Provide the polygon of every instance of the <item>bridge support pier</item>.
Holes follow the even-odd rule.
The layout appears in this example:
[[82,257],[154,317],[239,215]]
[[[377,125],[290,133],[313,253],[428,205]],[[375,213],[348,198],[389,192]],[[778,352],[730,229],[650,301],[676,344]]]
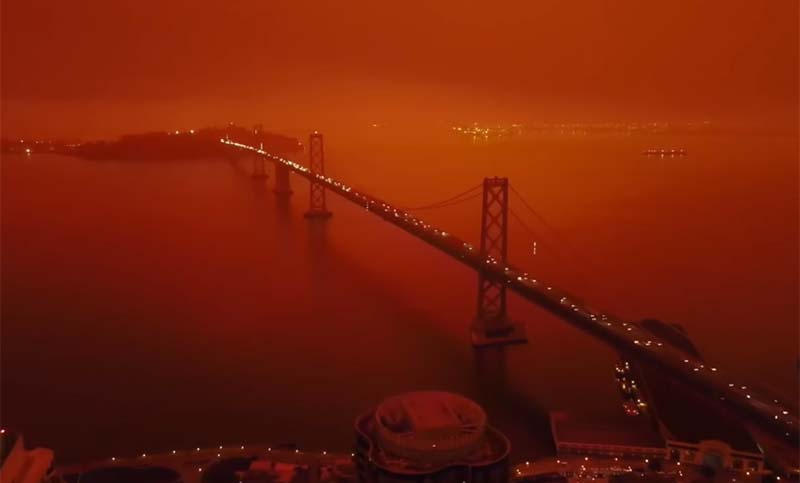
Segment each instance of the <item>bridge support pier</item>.
[[[471,328],[473,346],[477,347],[527,342],[527,338],[522,325],[509,319],[506,312],[506,288],[503,282],[492,279],[487,271],[480,269],[478,277],[477,313]],[[491,258],[498,263],[505,264],[507,259],[508,193],[508,178],[484,178],[481,223],[481,233],[480,252],[484,258]]]
[[329,218],[332,214],[326,207],[325,190],[324,185],[313,178],[319,175],[324,176],[324,155],[322,134],[315,131],[309,138],[309,164],[312,177],[310,188],[310,205],[309,210],[303,215],[307,218]]
[[289,168],[285,165],[279,162],[275,163],[275,186],[273,190],[276,194],[288,196],[294,192],[291,189],[289,176],[290,172]]
[[266,179],[268,177],[266,169],[266,161],[264,157],[258,154],[253,154],[253,167],[252,178],[256,180]]

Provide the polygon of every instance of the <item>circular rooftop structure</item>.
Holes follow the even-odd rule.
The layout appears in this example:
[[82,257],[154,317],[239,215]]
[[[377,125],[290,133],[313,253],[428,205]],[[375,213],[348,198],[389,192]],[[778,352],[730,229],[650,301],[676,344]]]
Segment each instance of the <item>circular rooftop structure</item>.
[[374,412],[376,435],[380,446],[397,456],[414,460],[460,460],[466,457],[484,444],[487,420],[484,410],[476,403],[459,395],[437,391],[422,391],[406,393],[388,398]]

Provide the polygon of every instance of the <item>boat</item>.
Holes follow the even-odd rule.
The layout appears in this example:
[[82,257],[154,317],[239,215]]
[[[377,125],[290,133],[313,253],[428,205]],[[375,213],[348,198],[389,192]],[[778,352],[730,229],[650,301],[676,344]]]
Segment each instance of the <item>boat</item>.
[[655,149],[651,148],[643,151],[642,154],[648,156],[684,156],[688,154],[686,150],[682,148],[674,149]]

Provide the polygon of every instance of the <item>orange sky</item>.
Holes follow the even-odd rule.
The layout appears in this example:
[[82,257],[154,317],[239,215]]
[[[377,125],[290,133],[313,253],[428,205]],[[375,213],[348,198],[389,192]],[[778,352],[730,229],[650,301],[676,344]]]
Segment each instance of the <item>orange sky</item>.
[[644,119],[749,119],[796,123],[798,99],[798,0],[651,1],[629,0],[600,1],[524,0],[509,2],[428,1],[386,2],[371,0],[352,1],[262,0],[213,1],[3,0],[2,5],[2,126],[4,135],[111,136],[127,131],[216,123],[232,119],[247,123],[258,121],[273,127],[326,125],[335,121],[357,123],[398,119],[468,119],[492,121]]

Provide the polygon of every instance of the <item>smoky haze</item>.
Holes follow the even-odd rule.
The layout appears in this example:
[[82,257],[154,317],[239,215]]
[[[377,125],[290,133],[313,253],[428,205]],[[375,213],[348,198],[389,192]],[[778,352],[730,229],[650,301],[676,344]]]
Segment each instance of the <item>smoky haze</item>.
[[304,127],[392,121],[470,120],[493,121],[571,120],[716,120],[796,125],[798,98],[798,4],[797,0],[655,1],[554,1],[473,2],[463,1],[411,2],[259,0],[220,1],[78,1],[7,0],[2,3],[2,115],[4,135],[103,137],[131,131],[192,126],[228,121],[261,122],[270,127]]

